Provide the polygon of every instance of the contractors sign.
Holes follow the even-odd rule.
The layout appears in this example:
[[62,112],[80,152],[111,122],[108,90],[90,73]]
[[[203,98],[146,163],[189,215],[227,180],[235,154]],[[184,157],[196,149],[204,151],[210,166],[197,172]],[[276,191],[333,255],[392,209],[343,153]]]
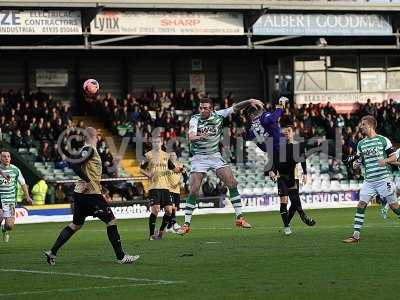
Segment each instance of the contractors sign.
[[180,13],[175,12],[171,13],[131,12],[126,12],[104,11],[97,15],[95,19],[91,22],[91,33],[98,35],[244,35],[243,18],[242,14],[226,13],[188,13],[184,12]]
[[15,10],[0,10],[0,35],[78,35],[82,34],[81,17],[80,11],[73,11],[51,10],[48,11],[34,10],[19,11]]

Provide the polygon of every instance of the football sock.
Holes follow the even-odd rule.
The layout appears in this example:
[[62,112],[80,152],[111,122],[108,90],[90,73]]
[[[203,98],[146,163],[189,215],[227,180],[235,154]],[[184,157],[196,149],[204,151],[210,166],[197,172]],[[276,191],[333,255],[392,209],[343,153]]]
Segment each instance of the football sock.
[[60,233],[52,248],[51,249],[52,254],[56,255],[58,250],[70,239],[75,232],[76,231],[72,230],[69,226],[66,226]]
[[149,217],[149,236],[154,235],[154,234],[156,223],[157,216],[152,213],[151,213]]
[[395,214],[400,218],[400,207],[396,209],[392,209]]
[[118,260],[121,260],[124,256],[125,255],[122,249],[121,241],[120,238],[120,234],[119,236],[117,225],[110,225],[112,226],[107,226],[107,234],[110,242],[114,250],[116,256]]
[[304,213],[302,210],[300,199],[300,198],[297,192],[289,192],[289,196],[288,194],[291,204],[291,205],[289,209],[288,218],[288,223],[289,225],[296,211],[300,210]]
[[354,231],[353,236],[354,238],[359,239],[362,226],[364,222],[365,212],[365,208],[357,208],[355,217],[354,222]]
[[193,212],[196,207],[196,200],[197,200],[195,196],[191,194],[190,193],[186,201],[185,208],[185,222],[186,224],[190,224]]
[[165,213],[164,212],[163,220],[162,218],[162,223],[160,227],[160,232],[163,231],[170,222],[171,220],[171,215],[169,215]]
[[[293,206],[293,203],[295,207],[294,208],[299,214],[300,218],[304,221],[306,217],[306,215],[302,208],[302,206],[300,198],[298,191],[294,191],[296,192],[289,192],[289,198]],[[291,207],[289,210],[289,214],[290,216],[290,211]],[[291,219],[291,217],[289,220],[289,224]]]
[[291,205],[288,212],[288,223],[289,225],[293,217],[297,210],[294,203],[292,202],[291,201]]
[[284,227],[288,227],[289,225],[288,218],[287,203],[281,203],[280,206],[280,212],[281,216],[284,226]]
[[176,222],[176,211],[174,210],[172,210],[171,218],[169,224],[168,222],[167,228],[170,229]]
[[239,219],[241,216],[242,218],[242,204],[240,195],[236,187],[234,188],[230,188],[229,191],[229,197],[232,205],[235,211],[236,218]]

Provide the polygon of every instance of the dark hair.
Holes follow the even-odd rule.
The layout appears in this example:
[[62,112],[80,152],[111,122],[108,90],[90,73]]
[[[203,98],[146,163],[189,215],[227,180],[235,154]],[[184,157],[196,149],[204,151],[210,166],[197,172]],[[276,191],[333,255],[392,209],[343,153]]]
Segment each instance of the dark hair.
[[203,98],[200,100],[200,104],[204,104],[207,103],[211,105],[212,107],[213,105],[213,100],[209,98]]
[[244,113],[247,117],[251,115],[252,114],[254,114],[258,111],[257,108],[254,107],[250,105],[246,107],[244,111]]
[[371,115],[367,115],[363,117],[362,117],[361,121],[366,121],[369,125],[373,127],[374,131],[375,130],[377,126],[377,122],[375,118]]
[[288,115],[284,115],[280,120],[280,122],[279,122],[281,127],[294,127],[293,117],[292,119],[292,117]]

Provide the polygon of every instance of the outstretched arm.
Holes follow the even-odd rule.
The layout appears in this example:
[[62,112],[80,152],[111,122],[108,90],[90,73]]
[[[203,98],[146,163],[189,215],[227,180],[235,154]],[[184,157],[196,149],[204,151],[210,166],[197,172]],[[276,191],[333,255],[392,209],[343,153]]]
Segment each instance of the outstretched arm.
[[250,100],[246,100],[236,103],[232,106],[234,114],[235,113],[236,113],[250,105],[259,110],[263,109],[264,108],[264,104],[259,100],[255,99],[248,99]]

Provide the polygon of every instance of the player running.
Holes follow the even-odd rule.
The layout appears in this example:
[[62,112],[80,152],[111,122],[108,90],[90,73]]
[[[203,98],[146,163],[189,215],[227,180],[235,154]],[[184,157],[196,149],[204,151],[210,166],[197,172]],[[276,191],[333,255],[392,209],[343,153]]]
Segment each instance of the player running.
[[359,168],[362,163],[365,169],[364,176],[364,182],[360,191],[360,200],[358,204],[354,221],[354,231],[352,236],[342,241],[345,243],[358,243],[360,239],[360,232],[364,222],[365,214],[365,210],[370,200],[378,194],[382,200],[388,203],[393,212],[400,217],[400,209],[394,191],[394,185],[392,177],[391,167],[387,165],[387,162],[396,161],[396,156],[395,151],[389,139],[376,133],[376,128],[377,124],[376,119],[372,116],[368,115],[363,117],[360,124],[360,129],[365,138],[360,141],[357,146],[356,160],[349,160],[349,163],[353,163],[353,168]]
[[237,188],[237,182],[228,163],[224,160],[220,152],[219,146],[222,133],[224,119],[231,115],[251,105],[258,109],[262,109],[264,104],[260,101],[255,99],[246,100],[235,104],[229,108],[221,110],[214,111],[213,107],[213,103],[211,99],[205,98],[200,100],[199,113],[191,117],[189,125],[189,132],[190,152],[192,156],[191,161],[192,166],[190,176],[190,182],[191,190],[186,202],[185,211],[185,223],[179,231],[180,235],[189,233],[192,214],[195,209],[201,183],[208,170],[214,171],[221,181],[225,183],[229,189],[230,200],[235,211],[236,219],[235,223],[237,227],[246,228],[251,228],[251,224],[247,223],[243,216],[241,198]]
[[10,237],[10,231],[14,228],[15,222],[15,217],[16,195],[17,188],[18,182],[21,186],[26,199],[27,203],[32,204],[32,200],[29,194],[29,191],[24,178],[19,168],[12,164],[11,163],[11,156],[9,151],[5,149],[2,149],[0,154],[1,156],[0,161],[0,171],[2,178],[0,178],[0,225],[4,218],[4,225],[1,225],[2,234],[4,242],[8,242]]
[[173,205],[172,210],[171,220],[167,226],[167,232],[176,233],[181,227],[176,221],[176,212],[178,208],[179,210],[180,204],[180,198],[181,186],[182,176],[185,183],[187,182],[188,176],[184,167],[182,163],[178,161],[177,156],[175,152],[170,152],[170,158],[173,163],[179,170],[179,172],[169,171],[167,175],[169,184],[169,189]]
[[[290,223],[297,210],[301,219],[306,225],[313,226],[317,223],[313,219],[306,215],[302,208],[299,192],[299,176],[298,167],[300,162],[303,174],[302,178],[303,184],[307,184],[307,166],[305,158],[305,150],[304,143],[296,143],[294,140],[293,124],[287,117],[285,120],[281,120],[282,128],[282,132],[284,137],[285,143],[280,145],[281,151],[285,151],[284,159],[280,160],[280,156],[276,155],[274,157],[273,166],[269,174],[272,180],[277,182],[278,188],[278,194],[280,198],[280,212],[284,227],[284,234],[288,235],[292,234]],[[291,205],[288,213],[287,207],[289,198],[290,199]]]
[[101,192],[102,188],[100,183],[102,172],[102,162],[96,148],[97,140],[97,132],[95,128],[89,127],[86,129],[85,144],[80,153],[81,162],[73,165],[73,169],[81,179],[77,181],[74,191],[73,214],[73,221],[61,231],[51,250],[45,251],[44,254],[49,265],[55,265],[57,252],[83,225],[87,216],[97,217],[107,225],[107,232],[108,238],[114,250],[118,263],[123,264],[127,264],[135,262],[140,256],[132,256],[125,253],[122,248],[120,236],[118,232],[116,219],[108,204],[103,197]]
[[[169,189],[170,184],[169,183],[167,174],[171,170],[178,172],[182,170],[177,168],[172,162],[168,153],[162,150],[162,139],[159,137],[152,137],[152,150],[145,154],[145,159],[141,164],[141,173],[149,178],[150,182],[149,193],[149,201],[151,213],[149,217],[149,240],[161,240],[165,232],[166,226],[170,223],[172,218],[173,204]],[[157,217],[161,209],[164,209],[164,214],[158,234],[155,234],[155,229]]]

